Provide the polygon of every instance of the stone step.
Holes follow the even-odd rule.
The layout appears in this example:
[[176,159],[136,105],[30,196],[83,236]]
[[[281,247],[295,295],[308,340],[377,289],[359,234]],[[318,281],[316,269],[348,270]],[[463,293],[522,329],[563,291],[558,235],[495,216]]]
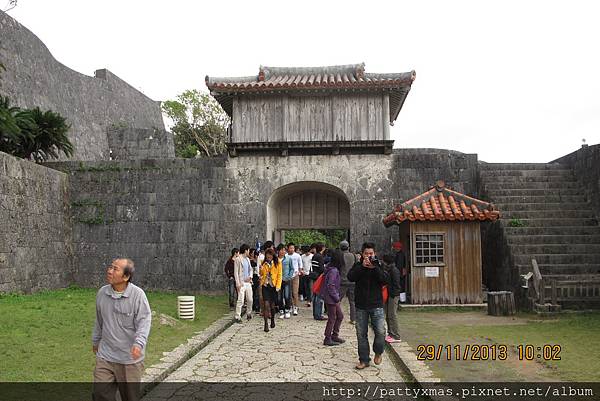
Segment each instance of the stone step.
[[499,210],[504,212],[519,211],[550,211],[582,210],[589,209],[590,205],[585,202],[576,203],[564,202],[550,202],[546,203],[494,203]]
[[512,252],[515,256],[519,255],[540,254],[550,255],[565,254],[600,254],[600,244],[514,244],[510,246]]
[[546,189],[496,189],[491,191],[489,190],[485,192],[486,200],[491,200],[495,203],[508,203],[517,202],[522,203],[526,202],[531,203],[560,202],[586,202],[586,198],[581,189],[577,188],[578,189],[561,189],[549,191]]
[[[573,226],[596,226],[599,224],[595,218],[537,218],[535,219],[520,219],[525,227],[550,227]],[[498,221],[505,227],[508,226],[511,220],[502,218]]]
[[593,218],[594,214],[591,209],[575,210],[541,210],[511,211],[507,211],[500,209],[502,219],[528,219],[551,218]]
[[[542,276],[551,275],[565,275],[588,274],[600,274],[600,264],[538,264]],[[520,274],[526,274],[531,271],[534,271],[530,260],[528,264],[517,264],[516,267]]]
[[569,168],[566,165],[557,163],[494,163],[490,163],[480,162],[479,166],[481,170],[563,170]]
[[573,254],[563,253],[561,254],[533,254],[521,255],[513,254],[515,264],[519,264],[523,265],[527,264],[531,264],[531,259],[535,258],[539,264],[600,264],[600,254],[589,253],[585,254]]
[[559,182],[577,182],[577,179],[572,175],[562,175],[540,176],[499,176],[491,175],[488,177],[482,177],[482,182],[485,184],[500,183],[508,186],[517,183],[546,182],[544,183]]
[[504,227],[504,232],[508,239],[514,236],[526,236],[549,235],[600,235],[600,226],[562,226],[558,227]]
[[566,235],[507,235],[507,240],[508,244],[516,244],[514,245],[525,244],[527,245],[536,244],[600,244],[600,235]]
[[582,205],[583,204],[587,204],[583,195],[566,195],[552,194],[550,195],[530,195],[500,196],[488,197],[488,203],[490,200],[496,205],[514,205],[523,203],[541,205],[551,203],[570,203]]
[[506,190],[529,189],[543,189],[547,190],[562,189],[580,189],[580,185],[577,181],[555,182],[523,182],[505,183],[495,181],[491,182],[482,184],[488,193],[492,192],[495,190]]
[[542,177],[557,176],[574,177],[573,170],[565,168],[565,169],[537,170],[480,170],[480,176],[484,181],[491,178],[492,179],[502,177]]

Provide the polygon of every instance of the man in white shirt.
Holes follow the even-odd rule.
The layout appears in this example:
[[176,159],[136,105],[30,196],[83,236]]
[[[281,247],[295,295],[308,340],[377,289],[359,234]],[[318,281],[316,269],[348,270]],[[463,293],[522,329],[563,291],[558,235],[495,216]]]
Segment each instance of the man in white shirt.
[[295,252],[295,244],[291,242],[287,244],[288,258],[286,258],[290,264],[290,268],[293,269],[293,274],[291,279],[292,295],[292,303],[293,307],[292,309],[293,315],[298,315],[299,291],[299,286],[300,278],[299,274],[302,269],[302,259],[300,255]]
[[250,320],[252,316],[252,303],[253,299],[252,284],[252,269],[249,257],[249,247],[247,244],[243,244],[240,248],[239,256],[234,261],[234,275],[236,283],[236,287],[238,292],[238,298],[236,307],[235,320],[237,323],[241,323],[241,311],[245,298],[247,307],[246,311],[247,319]]
[[302,263],[302,270],[301,281],[300,285],[303,290],[305,299],[307,302],[306,306],[311,306],[310,302],[312,297],[311,285],[309,275],[311,271],[312,259],[312,255],[311,248],[307,246],[302,256],[301,255]]

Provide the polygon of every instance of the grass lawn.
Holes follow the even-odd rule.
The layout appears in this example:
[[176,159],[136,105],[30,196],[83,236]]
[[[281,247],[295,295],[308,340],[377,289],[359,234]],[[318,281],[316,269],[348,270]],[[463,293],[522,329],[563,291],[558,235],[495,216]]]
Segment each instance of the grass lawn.
[[[91,381],[95,358],[91,348],[91,337],[95,316],[95,298],[97,289],[70,289],[43,292],[32,295],[0,295],[0,369],[0,381],[72,381],[87,382]],[[226,296],[196,296],[196,321],[180,321],[174,326],[160,325],[158,316],[162,313],[176,318],[176,296],[182,294],[147,291],[150,307],[157,313],[153,318],[152,327],[146,352],[145,366],[149,367],[161,358],[163,352],[171,350],[198,331],[202,330],[229,311]]]
[[[509,317],[498,317],[488,316],[485,311],[444,311],[430,309],[418,310],[404,308],[399,311],[399,325],[402,336],[416,352],[418,344],[427,344],[460,345],[463,350],[466,344],[506,344],[508,348],[507,361],[498,361],[448,360],[444,357],[439,361],[430,361],[426,362],[438,377],[448,381],[600,381],[600,312],[594,312],[578,314],[562,314],[555,317],[543,318],[533,314],[521,314]],[[560,361],[520,361],[516,352],[517,344],[529,344],[542,347],[546,344],[557,344],[561,346]]]

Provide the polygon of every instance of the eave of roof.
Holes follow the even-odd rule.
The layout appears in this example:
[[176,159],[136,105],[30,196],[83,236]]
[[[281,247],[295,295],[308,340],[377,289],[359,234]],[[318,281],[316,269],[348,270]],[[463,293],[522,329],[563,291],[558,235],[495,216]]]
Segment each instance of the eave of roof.
[[364,73],[364,63],[360,64],[317,67],[271,67],[261,66],[258,75],[241,77],[212,77],[206,76],[205,81],[207,86],[211,93],[229,115],[232,115],[233,96],[256,94],[311,93],[317,92],[375,92],[388,93],[390,97],[390,123],[396,120],[416,75],[415,71],[400,73]]
[[405,221],[494,221],[500,217],[500,213],[494,204],[473,198],[461,193],[452,190],[446,187],[444,181],[439,181],[427,191],[395,207],[393,212],[387,215],[383,220],[384,225],[388,227],[395,224],[399,224]]

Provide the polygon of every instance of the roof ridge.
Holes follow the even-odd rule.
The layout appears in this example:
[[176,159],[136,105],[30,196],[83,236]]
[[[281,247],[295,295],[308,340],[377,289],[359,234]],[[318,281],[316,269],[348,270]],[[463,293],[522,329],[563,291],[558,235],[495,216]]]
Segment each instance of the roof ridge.
[[259,69],[258,80],[267,80],[275,76],[296,75],[340,74],[352,74],[356,79],[364,77],[365,62],[358,64],[335,65],[327,66],[292,67],[287,67],[265,66],[261,65]]

